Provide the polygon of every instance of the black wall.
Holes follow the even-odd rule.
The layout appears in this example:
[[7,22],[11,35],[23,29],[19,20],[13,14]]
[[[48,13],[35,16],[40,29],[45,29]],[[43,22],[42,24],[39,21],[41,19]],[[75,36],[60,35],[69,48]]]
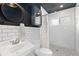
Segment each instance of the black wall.
[[[29,3],[20,3],[20,5],[24,8],[25,12],[25,15],[23,19],[21,20],[23,21],[17,22],[13,22],[8,20],[3,14],[1,10],[1,4],[0,7],[0,24],[3,25],[8,25],[19,26],[20,23],[24,23],[26,27],[37,27],[33,25],[32,22],[33,18],[31,17],[35,16],[35,12],[36,13],[40,10],[40,6],[39,8],[38,5],[31,3],[33,4]],[[12,14],[12,12],[7,12],[9,13],[9,17],[10,16],[16,16]],[[16,14],[19,15],[19,14],[20,13]],[[35,7],[35,8],[34,9],[34,7]],[[15,17],[15,18],[16,18],[17,17]],[[18,21],[18,20],[17,19],[17,21]]]

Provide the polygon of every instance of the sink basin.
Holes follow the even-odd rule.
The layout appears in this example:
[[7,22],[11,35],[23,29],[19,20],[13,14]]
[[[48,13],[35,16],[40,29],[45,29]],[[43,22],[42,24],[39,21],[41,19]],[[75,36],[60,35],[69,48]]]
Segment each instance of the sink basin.
[[4,56],[16,56],[29,55],[27,54],[34,50],[34,45],[30,42],[27,40],[23,42],[21,42],[17,44],[12,45],[10,41],[12,41],[11,40],[7,41],[0,43],[0,54]]

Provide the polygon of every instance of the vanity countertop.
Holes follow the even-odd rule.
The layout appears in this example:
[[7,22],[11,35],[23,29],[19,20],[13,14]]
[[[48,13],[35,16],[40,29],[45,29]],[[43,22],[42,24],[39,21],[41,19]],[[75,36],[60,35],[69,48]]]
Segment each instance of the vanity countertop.
[[18,43],[19,44],[14,44],[12,45],[10,41],[7,41],[0,43],[0,54],[3,56],[19,56],[26,55],[32,51],[34,50],[34,45],[30,42],[27,40],[26,41]]

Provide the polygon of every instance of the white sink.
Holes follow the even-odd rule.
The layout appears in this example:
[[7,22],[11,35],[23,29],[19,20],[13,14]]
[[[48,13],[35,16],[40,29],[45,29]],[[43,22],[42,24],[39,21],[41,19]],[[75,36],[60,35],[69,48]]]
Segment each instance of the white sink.
[[30,42],[26,40],[26,41],[18,43],[19,44],[15,44],[11,45],[13,44],[9,41],[11,40],[0,43],[0,54],[4,56],[16,56],[29,55],[27,54],[34,50],[34,45]]

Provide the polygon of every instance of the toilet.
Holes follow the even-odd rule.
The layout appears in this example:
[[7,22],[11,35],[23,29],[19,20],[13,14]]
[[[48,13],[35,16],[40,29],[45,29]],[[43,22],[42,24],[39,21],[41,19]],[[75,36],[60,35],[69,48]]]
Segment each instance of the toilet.
[[47,48],[40,48],[35,50],[35,54],[38,56],[52,56],[52,54],[53,54],[51,50]]

